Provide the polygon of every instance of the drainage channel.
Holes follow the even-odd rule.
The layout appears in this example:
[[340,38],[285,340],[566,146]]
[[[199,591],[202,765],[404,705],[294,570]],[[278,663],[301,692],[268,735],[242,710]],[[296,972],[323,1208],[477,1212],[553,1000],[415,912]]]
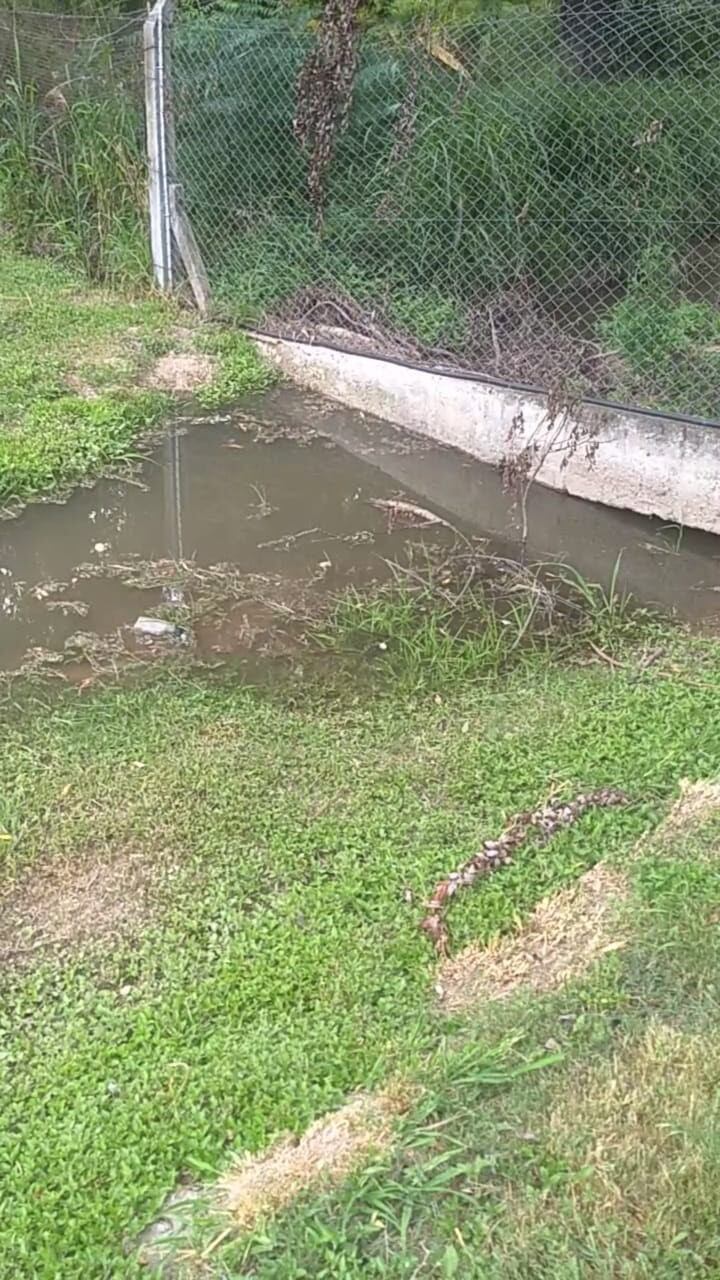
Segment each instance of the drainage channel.
[[[270,628],[271,615],[299,608],[308,585],[323,591],[384,576],[387,561],[401,556],[408,541],[434,544],[454,537],[443,525],[409,529],[392,520],[384,503],[397,499],[431,509],[466,536],[486,538],[489,551],[510,556],[518,554],[518,515],[495,470],[460,453],[293,388],[283,387],[221,415],[188,416],[175,422],[132,480],[104,480],[90,489],[79,489],[65,502],[34,505],[0,527],[0,669],[17,669],[34,653],[63,656],[80,653],[91,637],[114,637],[118,648],[134,644],[132,628],[138,616],[153,616],[173,599],[163,581],[174,561],[188,562],[209,596],[230,593],[234,607],[197,631],[200,653],[210,656],[250,649]],[[577,500],[537,486],[530,494],[528,555],[532,560],[565,557],[585,578],[607,584],[620,555],[618,584],[641,600],[694,621],[713,620],[720,611],[720,544],[716,538]]]

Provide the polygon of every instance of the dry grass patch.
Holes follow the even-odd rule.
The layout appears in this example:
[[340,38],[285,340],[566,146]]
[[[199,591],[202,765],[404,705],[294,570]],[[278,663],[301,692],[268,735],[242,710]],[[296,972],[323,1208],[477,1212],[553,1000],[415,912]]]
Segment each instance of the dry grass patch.
[[505,998],[521,988],[544,992],[557,988],[587,969],[603,955],[624,945],[627,939],[619,920],[619,907],[628,897],[628,882],[623,874],[600,862],[570,887],[541,901],[521,930],[489,947],[472,944],[442,964],[439,971],[437,988],[442,1010],[449,1013],[463,1011],[483,1001]]
[[[521,988],[544,992],[555,989],[588,970],[603,954],[622,948],[628,940],[628,930],[621,918],[620,906],[628,899],[629,887],[626,875],[600,862],[570,887],[541,901],[520,931],[485,948],[474,943],[441,964],[436,982],[440,1004],[445,1013],[461,1012],[485,1000],[501,1000]],[[720,781],[703,780],[696,782],[682,781],[679,796],[662,823],[639,842],[634,854],[641,854],[651,841],[654,852],[661,852],[667,843],[676,853],[678,837],[697,829],[720,808]]]
[[153,873],[146,857],[138,852],[125,851],[107,859],[82,857],[35,868],[0,895],[0,966],[24,967],[48,954],[56,954],[92,943],[112,944],[115,940],[139,932],[150,915],[149,891]]
[[[697,829],[720,808],[720,780],[702,780],[694,782],[685,779],[680,782],[680,794],[668,814],[660,825],[651,835],[654,844],[659,841],[669,840],[688,831]],[[678,851],[674,845],[674,852]]]
[[178,394],[189,394],[209,384],[212,380],[217,368],[217,361],[208,355],[189,352],[170,352],[156,360],[144,380],[145,384],[153,389]]
[[715,1195],[707,1196],[720,1174],[720,1036],[686,1034],[663,1024],[652,1023],[638,1042],[624,1044],[611,1059],[596,1067],[577,1069],[565,1085],[549,1117],[548,1143],[559,1163],[574,1172],[570,1182],[542,1194],[510,1195],[505,1202],[519,1253],[539,1237],[547,1239],[555,1221],[559,1239],[568,1232],[570,1212],[576,1239],[612,1242],[613,1256],[624,1260],[623,1275],[632,1276],[632,1260],[649,1248],[670,1253],[685,1227],[691,1235],[703,1221],[716,1222]]
[[408,1110],[417,1093],[408,1088],[386,1089],[378,1094],[357,1096],[337,1111],[320,1118],[297,1140],[286,1138],[265,1153],[240,1158],[218,1185],[217,1194],[221,1209],[231,1215],[237,1229],[247,1231],[264,1218],[286,1207],[304,1191],[321,1185],[338,1183],[374,1152],[385,1148],[391,1143],[395,1119]]

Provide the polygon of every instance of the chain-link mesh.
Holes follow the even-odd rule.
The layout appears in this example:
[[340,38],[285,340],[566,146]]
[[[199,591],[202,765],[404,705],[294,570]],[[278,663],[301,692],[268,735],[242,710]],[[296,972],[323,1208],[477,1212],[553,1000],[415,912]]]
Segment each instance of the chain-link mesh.
[[142,91],[142,59],[138,57],[138,42],[145,13],[139,11],[120,18],[116,16],[7,9],[0,9],[0,85],[5,91],[11,83],[34,87],[41,99],[49,94],[60,106],[60,93],[67,102],[69,95],[131,92],[135,96]]
[[146,176],[143,112],[143,12],[118,17],[0,9],[0,223],[22,248],[79,260],[94,279],[147,279],[149,256],[147,241]]
[[719,419],[720,400],[720,4],[602,0],[563,0],[560,10],[510,11],[438,29],[361,24],[358,0],[328,0],[323,17],[312,21],[287,9],[242,15],[181,12],[174,29],[173,74],[179,180],[219,306],[273,333],[312,337],[441,365],[461,365],[498,379]]

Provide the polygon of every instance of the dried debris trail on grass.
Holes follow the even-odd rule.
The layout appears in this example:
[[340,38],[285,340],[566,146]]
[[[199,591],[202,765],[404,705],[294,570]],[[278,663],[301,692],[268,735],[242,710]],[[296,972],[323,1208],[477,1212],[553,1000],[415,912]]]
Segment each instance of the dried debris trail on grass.
[[514,816],[498,839],[485,839],[480,849],[459,868],[438,882],[427,905],[428,911],[420,926],[433,942],[439,955],[447,958],[449,951],[449,935],[444,916],[450,901],[461,888],[473,886],[475,880],[511,863],[512,856],[533,831],[537,831],[543,841],[547,841],[559,831],[571,825],[590,809],[623,805],[627,803],[628,798],[624,792],[615,788],[602,788],[588,793],[581,793],[571,801],[547,803],[534,810],[523,812]]
[[521,988],[543,993],[555,989],[586,970],[604,954],[624,947],[628,936],[619,919],[619,906],[627,900],[629,888],[627,876],[601,862],[581,877],[576,884],[541,901],[525,925],[517,934],[501,939],[495,946],[485,947],[472,944],[441,965],[437,982],[438,997],[443,1011],[450,1013],[461,1012],[484,1001],[503,999]]
[[[502,999],[521,989],[539,992],[554,991],[585,972],[606,953],[622,949],[630,939],[629,923],[622,908],[629,898],[630,884],[625,872],[600,862],[571,886],[542,900],[519,932],[501,939],[489,947],[472,943],[453,958],[445,957],[438,971],[436,989],[442,1011],[455,1014],[479,1005],[481,1001]],[[720,808],[720,781],[684,781],[680,785],[680,794],[663,821],[650,833],[654,846],[662,850],[662,841],[699,826]],[[642,853],[647,837],[637,843],[633,856]],[[500,864],[494,849],[489,871]]]
[[291,1138],[282,1140],[267,1152],[239,1159],[220,1182],[217,1189],[217,1201],[221,1210],[230,1215],[237,1230],[248,1230],[264,1217],[286,1207],[303,1191],[319,1184],[339,1182],[374,1152],[386,1148],[391,1141],[395,1119],[409,1109],[415,1095],[411,1089],[398,1089],[354,1098],[340,1109],[320,1118],[296,1141]]

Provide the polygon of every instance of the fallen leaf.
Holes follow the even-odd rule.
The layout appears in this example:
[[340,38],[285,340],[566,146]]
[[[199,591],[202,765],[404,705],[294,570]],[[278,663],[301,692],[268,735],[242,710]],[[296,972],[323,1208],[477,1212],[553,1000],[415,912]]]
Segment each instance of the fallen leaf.
[[461,74],[466,75],[467,71],[465,67],[457,56],[444,46],[437,37],[430,35],[425,42],[425,46],[430,55],[449,69],[453,70]]

